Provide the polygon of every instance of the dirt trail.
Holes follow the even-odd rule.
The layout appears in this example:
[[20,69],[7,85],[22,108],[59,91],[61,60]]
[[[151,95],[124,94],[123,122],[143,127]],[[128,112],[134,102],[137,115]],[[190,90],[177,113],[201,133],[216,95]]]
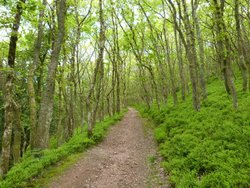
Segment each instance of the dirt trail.
[[97,146],[86,152],[86,155],[73,166],[66,171],[59,177],[51,182],[47,187],[54,188],[136,188],[159,187],[163,188],[162,183],[159,178],[152,169],[157,169],[149,164],[149,156],[155,156],[156,152],[156,147],[150,134],[148,134],[143,125],[143,120],[139,118],[137,112],[133,109],[129,109],[128,113],[125,116],[122,121],[115,126],[111,128],[105,140]]

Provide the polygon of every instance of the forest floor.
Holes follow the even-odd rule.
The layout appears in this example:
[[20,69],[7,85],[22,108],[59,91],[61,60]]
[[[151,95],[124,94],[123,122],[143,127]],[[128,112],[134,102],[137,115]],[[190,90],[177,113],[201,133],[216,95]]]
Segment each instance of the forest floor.
[[115,126],[111,127],[106,138],[97,146],[90,149],[73,165],[56,177],[52,178],[51,182],[44,187],[56,188],[126,188],[145,188],[149,187],[156,188],[167,188],[167,179],[164,175],[163,171],[160,167],[159,158],[157,152],[157,147],[153,139],[152,132],[148,126],[146,121],[139,117],[138,113],[134,109],[130,108],[122,120]]

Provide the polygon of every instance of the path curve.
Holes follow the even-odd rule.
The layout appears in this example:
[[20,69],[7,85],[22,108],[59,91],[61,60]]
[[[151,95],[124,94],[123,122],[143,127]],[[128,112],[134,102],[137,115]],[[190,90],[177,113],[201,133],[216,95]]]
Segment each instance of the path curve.
[[[141,188],[152,187],[149,182],[150,170],[148,157],[156,154],[156,147],[150,134],[147,134],[143,125],[143,120],[138,117],[138,112],[130,108],[122,120],[116,125],[111,128],[106,138],[102,143],[86,152],[86,155],[75,164],[67,170],[59,177],[51,182],[47,187],[54,188],[126,188]],[[163,186],[153,186],[156,187],[165,187]]]

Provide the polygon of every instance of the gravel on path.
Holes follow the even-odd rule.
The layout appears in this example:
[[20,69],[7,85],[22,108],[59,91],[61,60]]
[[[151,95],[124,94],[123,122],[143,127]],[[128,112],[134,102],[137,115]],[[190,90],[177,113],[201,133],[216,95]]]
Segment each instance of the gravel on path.
[[75,164],[56,178],[52,179],[52,182],[47,186],[50,188],[145,188],[149,187],[156,188],[165,188],[169,186],[165,185],[161,185],[162,183],[159,177],[152,177],[156,175],[152,173],[149,157],[156,156],[156,148],[157,148],[149,131],[145,131],[144,121],[138,116],[138,112],[131,108],[129,108],[128,112],[118,124],[110,128],[107,137],[99,145],[88,150],[84,156]]

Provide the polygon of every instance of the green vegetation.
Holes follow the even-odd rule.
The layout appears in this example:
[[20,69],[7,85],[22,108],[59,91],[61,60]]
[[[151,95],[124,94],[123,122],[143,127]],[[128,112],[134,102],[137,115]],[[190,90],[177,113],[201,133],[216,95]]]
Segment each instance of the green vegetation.
[[29,181],[25,186],[28,187],[37,187],[35,188],[45,187],[50,183],[52,179],[58,177],[62,174],[79,160],[85,156],[86,152],[82,152],[80,153],[76,153],[72,154],[65,158],[64,158],[54,165],[51,166],[41,171],[41,172],[37,177],[30,180]]
[[[22,182],[40,173],[41,169],[55,163],[71,153],[81,151],[102,139],[107,127],[95,127],[96,122],[102,122],[105,116],[111,116],[119,112],[122,107],[139,104],[142,113],[156,123],[155,134],[161,153],[165,160],[164,167],[171,175],[171,182],[178,187],[250,187],[249,153],[250,119],[250,23],[250,0],[214,0],[210,1],[204,0],[128,0],[116,1],[92,0],[88,1],[74,0],[0,0],[0,179],[6,177],[0,186],[16,185],[22,186]],[[76,128],[83,126],[85,121],[88,127],[80,134],[76,134]],[[61,146],[66,141],[70,142]]]
[[[164,159],[163,164],[164,169],[170,174],[170,181],[174,186],[182,188],[193,187],[211,187],[215,188],[240,187],[250,187],[250,98],[249,94],[242,92],[238,92],[239,106],[238,110],[232,109],[232,104],[229,97],[225,93],[221,87],[221,81],[213,80],[208,86],[208,98],[202,103],[200,112],[193,111],[192,105],[191,96],[185,101],[174,107],[172,105],[162,106],[159,111],[156,106],[148,109],[142,106],[138,108],[144,116],[153,119],[156,126],[154,132],[155,138],[159,144],[160,152]],[[235,83],[239,87],[239,81]]]
[[91,138],[88,138],[86,130],[81,133],[77,133],[66,143],[57,149],[45,150],[40,153],[34,154],[27,152],[25,156],[22,158],[21,162],[17,164],[9,171],[4,180],[0,182],[0,187],[2,188],[21,187],[25,187],[29,184],[29,180],[38,176],[42,171],[50,166],[55,164],[60,161],[66,157],[71,155],[75,153],[81,152],[93,145],[101,141],[104,137],[107,131],[108,127],[114,124],[122,118],[125,112],[124,110],[122,113],[106,118],[103,122],[98,122],[93,130],[93,134]]

